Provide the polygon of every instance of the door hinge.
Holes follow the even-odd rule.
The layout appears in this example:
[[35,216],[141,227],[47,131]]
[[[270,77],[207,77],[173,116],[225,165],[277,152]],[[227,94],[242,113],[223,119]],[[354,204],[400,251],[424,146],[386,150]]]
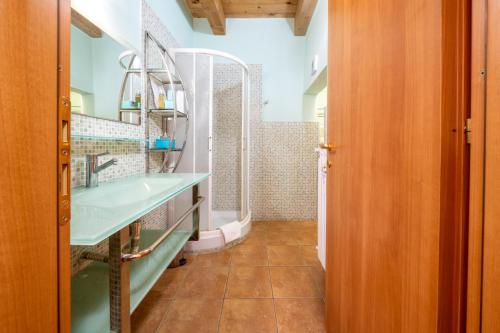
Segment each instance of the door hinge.
[[471,124],[471,118],[467,118],[466,121],[464,129],[466,139],[466,143],[469,144],[471,144],[471,129],[472,131]]

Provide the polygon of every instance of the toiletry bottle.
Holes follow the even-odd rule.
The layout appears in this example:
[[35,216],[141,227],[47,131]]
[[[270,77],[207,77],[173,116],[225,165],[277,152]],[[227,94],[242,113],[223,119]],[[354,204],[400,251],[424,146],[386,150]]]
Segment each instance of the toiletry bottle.
[[135,103],[138,108],[142,107],[141,106],[141,95],[139,91],[138,91],[135,96]]
[[161,109],[165,109],[165,95],[164,93],[160,93],[159,97],[158,98],[159,102],[158,100],[158,107]]

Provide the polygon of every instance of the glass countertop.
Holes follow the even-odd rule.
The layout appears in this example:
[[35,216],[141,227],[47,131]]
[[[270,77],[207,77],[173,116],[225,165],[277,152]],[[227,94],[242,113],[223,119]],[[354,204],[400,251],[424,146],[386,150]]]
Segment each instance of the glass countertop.
[[71,245],[95,245],[127,226],[179,194],[208,178],[209,173],[173,173],[169,174],[151,174],[129,177],[101,184],[95,188],[78,187],[72,190],[71,209],[72,213],[71,222]]

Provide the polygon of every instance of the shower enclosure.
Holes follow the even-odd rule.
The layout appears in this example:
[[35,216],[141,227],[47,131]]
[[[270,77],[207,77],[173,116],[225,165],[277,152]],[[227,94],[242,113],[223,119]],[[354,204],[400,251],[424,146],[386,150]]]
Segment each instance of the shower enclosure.
[[[200,210],[200,240],[188,243],[188,251],[200,251],[224,247],[224,240],[219,226],[236,221],[241,223],[243,237],[250,229],[251,210],[249,204],[249,75],[247,65],[238,58],[226,53],[207,49],[177,49],[168,50],[175,62],[178,74],[183,80],[187,93],[187,99],[190,109],[190,125],[183,158],[179,163],[176,172],[209,172],[211,175],[208,181],[200,186],[200,195],[207,198]],[[175,204],[175,210],[180,212],[191,203],[191,197],[185,196],[178,199]]]

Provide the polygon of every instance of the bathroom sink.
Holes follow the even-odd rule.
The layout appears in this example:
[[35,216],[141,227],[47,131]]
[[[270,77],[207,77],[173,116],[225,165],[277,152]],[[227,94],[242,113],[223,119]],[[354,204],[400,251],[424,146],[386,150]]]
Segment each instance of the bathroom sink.
[[103,184],[99,187],[86,190],[74,194],[72,199],[77,205],[81,206],[107,208],[126,209],[128,206],[136,204],[140,201],[148,200],[153,197],[160,195],[168,188],[170,188],[182,182],[182,178],[178,177],[166,178],[139,177],[134,179],[129,179],[126,181],[117,182],[111,186],[105,186],[109,184]]
[[161,205],[172,198],[208,178],[208,174],[190,174],[177,173],[173,174],[154,174],[129,177],[106,183],[102,183],[96,188],[77,188],[72,191],[71,206],[71,245],[95,245]]

